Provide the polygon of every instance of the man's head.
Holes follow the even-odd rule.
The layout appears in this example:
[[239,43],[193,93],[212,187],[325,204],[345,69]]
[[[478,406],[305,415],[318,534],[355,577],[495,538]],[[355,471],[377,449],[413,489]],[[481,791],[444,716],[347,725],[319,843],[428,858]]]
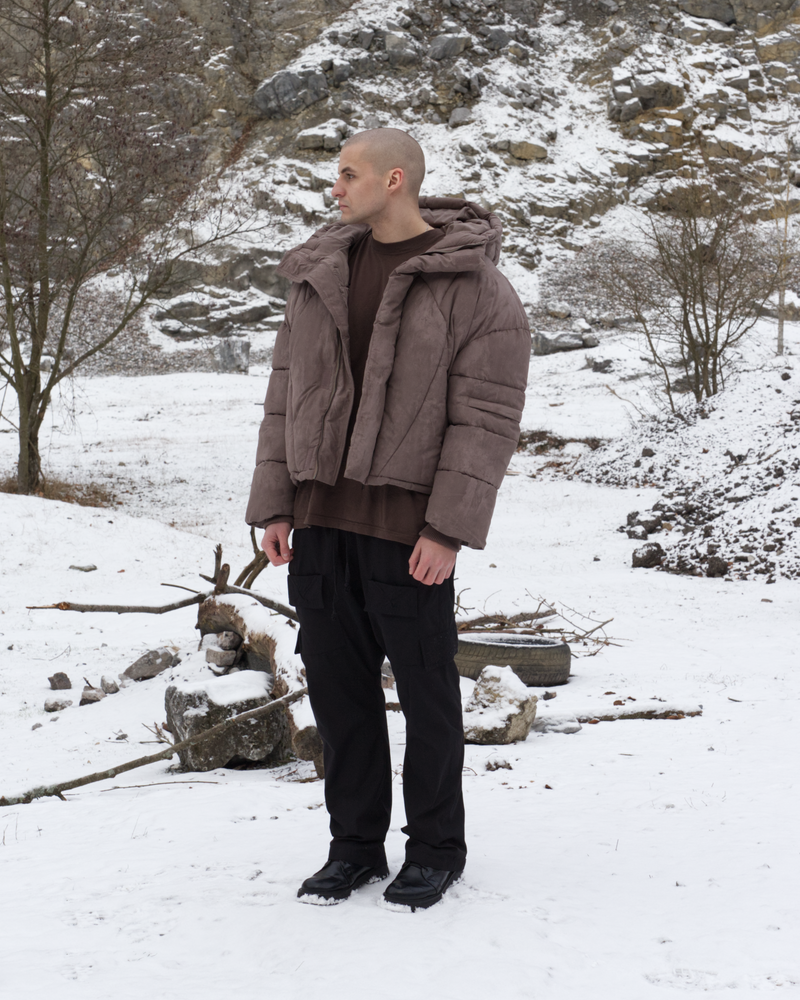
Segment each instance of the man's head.
[[407,211],[418,212],[419,191],[425,174],[425,161],[423,152],[416,140],[401,130],[392,128],[379,128],[357,133],[345,142],[340,153],[338,178],[332,190],[333,197],[337,199],[342,215],[342,221],[374,224],[376,220]]

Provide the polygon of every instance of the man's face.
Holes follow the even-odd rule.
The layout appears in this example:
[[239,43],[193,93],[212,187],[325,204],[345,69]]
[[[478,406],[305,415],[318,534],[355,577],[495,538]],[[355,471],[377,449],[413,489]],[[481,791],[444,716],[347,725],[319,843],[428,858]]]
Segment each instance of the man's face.
[[341,221],[349,223],[370,223],[382,214],[389,202],[389,175],[378,175],[371,162],[365,158],[364,147],[354,144],[347,147],[340,155],[338,178],[331,191],[332,196],[337,200],[342,217]]

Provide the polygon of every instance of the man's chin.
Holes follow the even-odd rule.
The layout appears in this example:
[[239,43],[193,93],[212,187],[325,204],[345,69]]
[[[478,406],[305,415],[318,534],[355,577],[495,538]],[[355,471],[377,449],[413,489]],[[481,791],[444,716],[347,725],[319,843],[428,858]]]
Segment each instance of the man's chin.
[[351,223],[359,223],[363,221],[363,217],[359,215],[359,213],[348,207],[340,207],[340,221]]

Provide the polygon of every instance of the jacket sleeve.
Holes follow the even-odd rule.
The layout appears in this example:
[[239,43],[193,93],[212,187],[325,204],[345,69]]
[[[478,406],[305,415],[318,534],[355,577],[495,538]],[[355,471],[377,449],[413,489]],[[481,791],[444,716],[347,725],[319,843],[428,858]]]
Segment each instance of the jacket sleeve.
[[518,444],[531,350],[531,334],[526,314],[516,294],[503,276],[495,272],[495,286],[479,296],[473,325],[454,358],[448,378],[447,418],[448,423],[426,514],[427,523],[441,533],[459,539],[472,548],[484,549],[499,487]]
[[257,527],[266,527],[266,522],[282,516],[291,521],[293,515],[296,486],[291,479],[287,465],[286,446],[286,417],[289,376],[289,346],[293,313],[301,285],[293,283],[287,304],[284,320],[279,328],[273,353],[272,366],[264,404],[264,413],[259,432],[255,467],[245,519],[248,524]]

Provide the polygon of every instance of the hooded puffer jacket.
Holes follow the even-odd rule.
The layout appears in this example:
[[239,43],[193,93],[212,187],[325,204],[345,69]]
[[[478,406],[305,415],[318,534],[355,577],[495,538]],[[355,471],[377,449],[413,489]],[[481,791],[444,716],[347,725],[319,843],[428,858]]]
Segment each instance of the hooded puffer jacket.
[[[498,489],[518,441],[532,340],[526,314],[513,288],[496,267],[502,243],[499,219],[478,205],[460,199],[421,198],[422,219],[445,232],[433,248],[401,264],[391,273],[374,324],[360,400],[344,471],[345,477],[369,485],[389,484],[430,495],[425,519],[434,529],[477,549],[484,548]],[[291,515],[297,482],[312,479],[334,485],[343,457],[354,392],[349,363],[348,304],[348,250],[369,227],[336,222],[319,230],[309,241],[287,253],[278,270],[293,283],[275,346],[246,521],[258,527],[276,516]]]

